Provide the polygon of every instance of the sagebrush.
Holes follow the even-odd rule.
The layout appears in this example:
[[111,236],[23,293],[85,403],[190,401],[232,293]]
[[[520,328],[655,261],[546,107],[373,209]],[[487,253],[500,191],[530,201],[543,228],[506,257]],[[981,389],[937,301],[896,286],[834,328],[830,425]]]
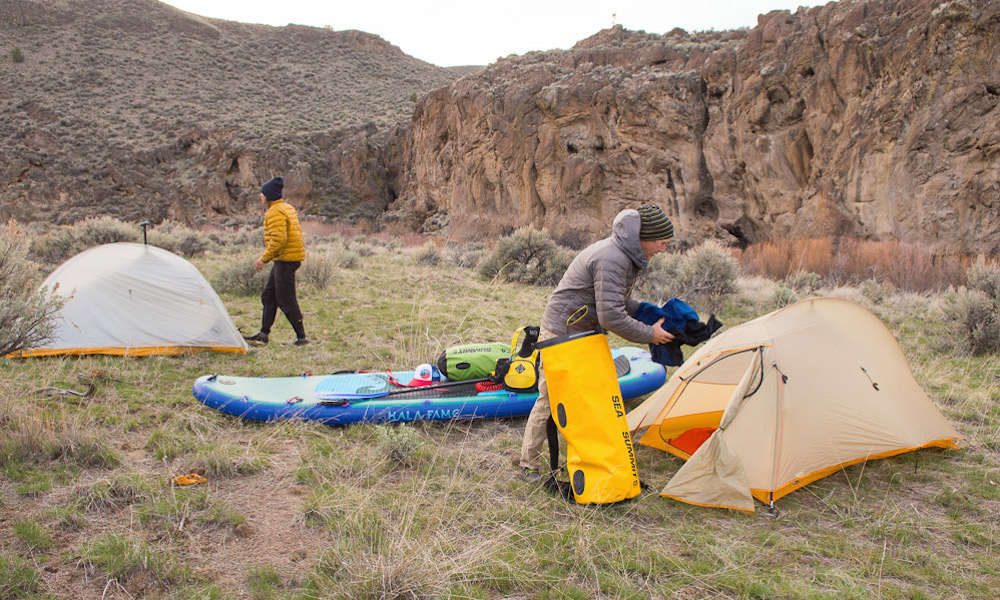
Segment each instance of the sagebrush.
[[55,290],[38,290],[39,280],[37,268],[28,261],[28,244],[23,232],[14,222],[10,222],[0,233],[0,357],[26,349],[40,346],[51,339],[56,327],[55,318],[64,302]]
[[543,286],[551,286],[558,283],[572,259],[571,253],[557,245],[547,232],[528,228],[522,228],[500,239],[495,250],[479,264],[477,271],[485,278]]

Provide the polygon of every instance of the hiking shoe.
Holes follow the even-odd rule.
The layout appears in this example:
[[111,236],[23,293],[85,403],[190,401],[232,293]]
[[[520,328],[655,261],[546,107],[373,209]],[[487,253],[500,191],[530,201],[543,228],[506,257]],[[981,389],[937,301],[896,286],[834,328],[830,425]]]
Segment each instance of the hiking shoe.
[[298,338],[293,342],[295,346],[302,346],[306,345],[310,343],[309,339],[305,337],[300,337],[302,338]]
[[265,346],[268,342],[268,333],[259,332],[252,336],[244,336],[245,341],[253,343],[258,343]]
[[540,477],[539,470],[535,469],[523,468],[522,473],[522,479],[527,482],[534,483],[540,481]]

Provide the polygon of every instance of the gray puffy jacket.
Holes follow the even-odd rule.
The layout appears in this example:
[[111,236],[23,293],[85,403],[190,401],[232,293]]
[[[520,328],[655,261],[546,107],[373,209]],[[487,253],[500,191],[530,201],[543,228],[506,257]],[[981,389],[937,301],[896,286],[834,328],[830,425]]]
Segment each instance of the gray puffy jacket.
[[620,212],[613,221],[612,236],[588,246],[574,259],[549,299],[542,318],[541,326],[557,335],[593,329],[598,325],[632,342],[647,344],[653,340],[654,328],[631,317],[638,307],[640,302],[629,297],[636,279],[641,271],[647,268],[647,260],[639,242],[640,216],[636,210],[627,209]]

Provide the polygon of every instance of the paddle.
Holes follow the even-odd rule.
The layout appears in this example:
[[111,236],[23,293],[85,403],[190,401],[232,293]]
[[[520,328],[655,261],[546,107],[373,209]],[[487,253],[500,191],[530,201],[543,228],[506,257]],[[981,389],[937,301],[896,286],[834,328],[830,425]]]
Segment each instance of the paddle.
[[490,381],[490,377],[478,379],[459,381],[450,381],[424,386],[418,386],[367,394],[332,392],[321,392],[313,395],[322,399],[316,404],[330,406],[345,406],[353,401],[371,400],[400,395],[453,387],[464,385],[474,385],[478,383]]

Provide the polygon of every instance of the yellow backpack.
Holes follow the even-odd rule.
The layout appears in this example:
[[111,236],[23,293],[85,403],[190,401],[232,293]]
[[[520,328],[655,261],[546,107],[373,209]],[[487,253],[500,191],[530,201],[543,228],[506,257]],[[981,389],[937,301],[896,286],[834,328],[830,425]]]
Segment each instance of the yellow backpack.
[[494,381],[502,383],[505,389],[515,392],[524,393],[536,392],[538,388],[539,362],[539,352],[535,347],[541,330],[536,326],[527,326],[515,332],[511,344],[511,357],[497,360]]

